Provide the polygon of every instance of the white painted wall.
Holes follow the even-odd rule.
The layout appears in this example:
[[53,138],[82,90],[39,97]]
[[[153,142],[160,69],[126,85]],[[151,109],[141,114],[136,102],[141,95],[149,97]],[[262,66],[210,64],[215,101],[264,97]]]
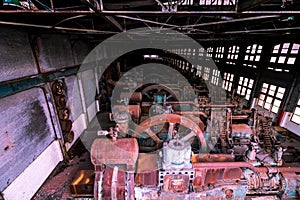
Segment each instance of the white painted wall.
[[61,150],[59,142],[56,140],[49,145],[36,159],[2,192],[5,200],[28,200],[32,198],[34,194],[38,191],[39,188],[47,178],[59,162],[63,160],[63,156]]

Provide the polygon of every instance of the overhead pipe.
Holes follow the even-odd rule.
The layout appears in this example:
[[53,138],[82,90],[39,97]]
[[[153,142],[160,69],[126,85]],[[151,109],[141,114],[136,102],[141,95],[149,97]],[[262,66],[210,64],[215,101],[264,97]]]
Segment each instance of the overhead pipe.
[[[254,171],[255,172],[263,173],[267,173],[275,167],[256,167],[251,164],[247,162],[196,162],[198,163],[193,163],[193,166],[195,169],[200,168],[242,168],[240,167],[248,168]],[[290,172],[294,173],[296,172],[300,172],[300,165],[296,165],[298,166],[290,166],[280,167],[276,167],[276,170],[279,172]]]
[[28,10],[0,10],[0,14],[32,14],[59,15],[63,15],[72,14],[77,15],[81,14],[97,16],[97,15],[101,16],[102,15],[115,15],[122,14],[135,15],[139,14],[144,15],[155,15],[159,14],[164,15],[194,15],[230,15],[234,14],[243,15],[252,15],[256,14],[263,15],[271,15],[269,14],[283,15],[300,14],[300,11],[245,11],[241,12],[233,11],[184,11],[171,12],[173,13],[158,11],[122,11],[118,10],[112,11],[113,10],[107,11],[107,10],[99,12],[89,11],[85,10],[80,11],[78,10],[58,11],[52,12],[48,10],[40,10],[36,11]]
[[153,24],[166,26],[171,27],[180,28],[180,26],[175,25],[171,24],[163,23],[150,20],[143,19],[139,18],[132,17],[123,15],[116,15],[116,17],[127,19],[138,21],[145,22],[145,23],[149,23]]
[[279,15],[272,15],[268,16],[260,16],[244,18],[236,19],[225,21],[221,21],[205,23],[190,25],[182,26],[186,28],[191,27],[200,27],[205,26],[216,25],[228,23],[232,23],[239,22],[255,20],[261,19],[272,18],[277,18],[281,16]]
[[232,108],[236,107],[235,105],[231,104],[209,104],[199,105],[199,104],[192,101],[185,101],[181,102],[173,101],[169,101],[171,102],[167,102],[167,104],[174,104],[174,105],[178,104],[176,105],[181,104],[189,104],[193,105],[197,107],[204,108]]

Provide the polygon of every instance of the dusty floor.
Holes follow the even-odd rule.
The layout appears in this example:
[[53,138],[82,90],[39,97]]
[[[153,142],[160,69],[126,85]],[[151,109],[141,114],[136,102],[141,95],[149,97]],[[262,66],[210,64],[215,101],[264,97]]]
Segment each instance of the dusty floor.
[[[76,173],[80,170],[93,170],[93,166],[90,160],[90,154],[84,147],[81,142],[78,142],[73,150],[69,152],[71,159],[68,161],[62,161],[56,168],[52,173],[47,180],[36,194],[31,200],[69,200],[73,199],[70,190],[69,186],[73,179]],[[89,199],[88,197],[83,199]]]

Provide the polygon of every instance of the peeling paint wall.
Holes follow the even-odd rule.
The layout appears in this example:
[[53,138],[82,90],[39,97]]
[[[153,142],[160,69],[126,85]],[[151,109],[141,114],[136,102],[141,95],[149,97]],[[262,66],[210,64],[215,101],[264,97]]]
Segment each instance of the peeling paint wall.
[[34,57],[33,52],[30,45],[29,40],[28,34],[24,32],[17,29],[0,28],[0,82],[37,74],[38,72],[37,66]]
[[71,44],[68,36],[60,35],[42,35],[37,38],[36,51],[38,62],[41,72],[47,72],[65,68],[67,67],[74,66],[74,60],[71,47]]
[[0,172],[1,176],[0,183],[0,189],[1,191],[9,185],[25,168],[29,166],[54,139],[54,132],[43,90],[40,88],[35,88],[4,98],[0,99],[0,111],[1,115],[0,122],[1,131],[0,138]]

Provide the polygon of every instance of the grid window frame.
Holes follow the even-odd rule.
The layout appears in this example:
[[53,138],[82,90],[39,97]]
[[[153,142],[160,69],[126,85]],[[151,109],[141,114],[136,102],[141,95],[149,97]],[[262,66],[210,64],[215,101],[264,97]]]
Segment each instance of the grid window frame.
[[294,43],[282,43],[280,44],[274,45],[269,62],[270,62],[270,67],[269,65],[268,70],[276,71],[281,72],[288,72],[290,71],[290,67],[295,64],[297,58],[297,54],[299,53],[300,48],[300,44]]
[[217,86],[219,85],[219,83],[220,71],[216,69],[213,69],[213,71],[211,79],[211,83]]
[[249,46],[247,46],[244,58],[244,62],[247,62],[242,65],[245,66],[252,68],[257,68],[256,64],[255,63],[259,62],[261,58],[261,54],[263,49],[263,46],[258,44],[253,44]]
[[229,72],[224,72],[224,74],[222,84],[222,88],[229,92],[233,91],[232,90],[233,82],[234,78],[234,74],[228,73]]
[[240,47],[236,45],[229,47],[228,51],[227,58],[228,61],[225,63],[234,65],[236,64],[235,62],[238,58]]
[[208,57],[212,57],[214,50],[214,48],[212,47],[208,47],[206,53],[207,58]]
[[272,112],[273,113],[277,114],[282,103],[286,89],[282,87],[267,83],[263,83],[258,100],[258,106],[259,106],[264,109]]
[[252,89],[254,85],[254,79],[249,78],[245,77],[240,76],[237,90],[237,94],[242,95],[240,96],[245,96],[245,99],[249,101],[250,100],[251,92],[252,94]]
[[291,116],[290,121],[299,125],[300,125],[300,96],[299,98],[294,111],[292,117]]
[[209,81],[210,73],[210,67],[204,67],[203,79],[207,81],[208,79]]

